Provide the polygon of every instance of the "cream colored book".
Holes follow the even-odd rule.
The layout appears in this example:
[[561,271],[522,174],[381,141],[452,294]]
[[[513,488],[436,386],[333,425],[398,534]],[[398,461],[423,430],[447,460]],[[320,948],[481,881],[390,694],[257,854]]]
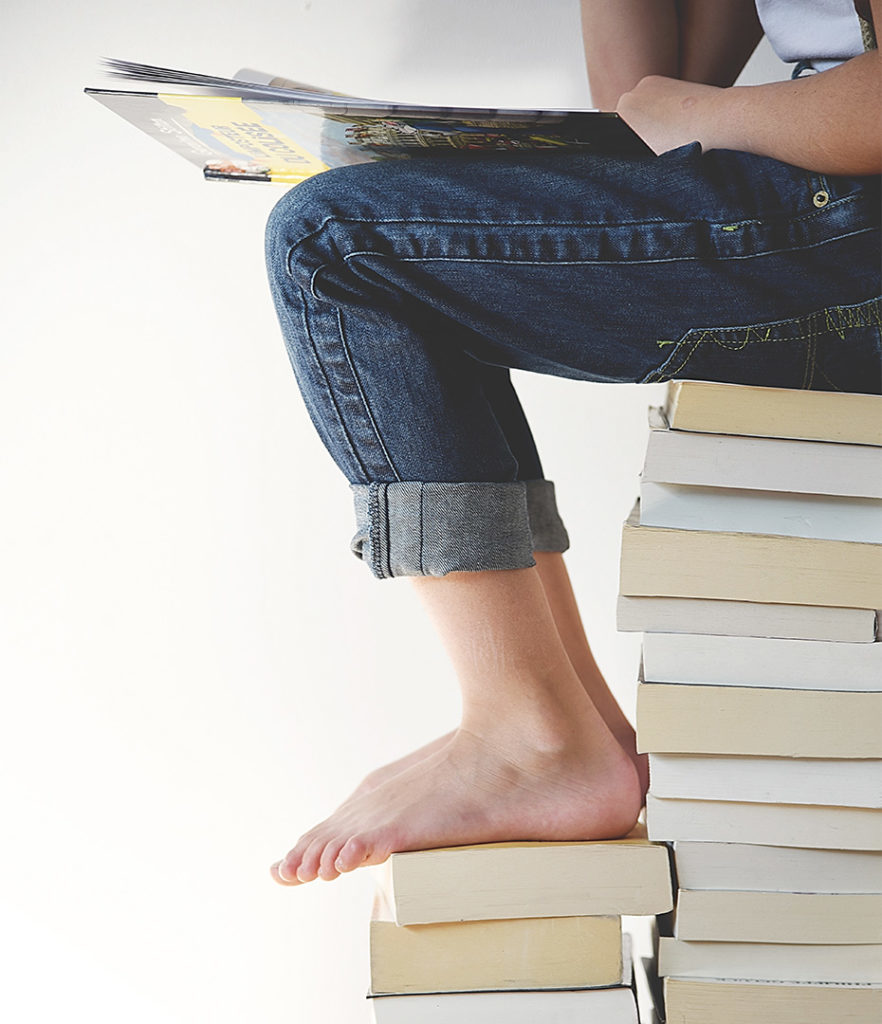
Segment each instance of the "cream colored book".
[[764,534],[674,529],[639,525],[639,505],[632,513],[623,528],[620,570],[620,593],[626,596],[677,597],[874,609],[882,607],[882,544]]
[[650,789],[647,799],[647,817],[650,836],[660,842],[733,843],[799,847],[818,849],[882,851],[882,810],[822,805],[745,803],[734,801],[671,799],[656,797]]
[[617,608],[617,628],[621,631],[656,633],[676,633],[830,641],[842,643],[872,643],[876,638],[877,611],[869,609],[780,604],[762,604],[754,602],[663,597],[633,597],[619,596]]
[[882,984],[882,944],[802,945],[775,943],[686,941],[662,936],[659,941],[658,968],[659,975],[686,978],[717,978],[728,977],[759,981],[768,981]]
[[665,913],[674,906],[667,848],[648,841],[642,825],[624,839],[588,842],[514,842],[477,845],[392,854],[379,878],[398,925],[537,917],[649,915]]
[[395,925],[382,908],[376,909],[370,930],[371,995],[459,992],[601,988],[622,984],[625,958],[621,921],[619,917],[578,917],[480,921],[404,926]]
[[640,752],[746,755],[824,758],[882,758],[882,693],[728,686],[680,685],[668,683],[640,683],[637,694],[637,744]]
[[672,429],[711,433],[813,440],[881,446],[882,442],[882,396],[876,395],[758,387],[698,381],[672,381],[669,386],[665,409],[665,415]]
[[877,1024],[882,1017],[882,986],[805,984],[665,978],[664,985],[667,1024]]
[[677,940],[809,944],[882,944],[882,894],[777,893],[703,890],[695,891],[681,889],[678,894],[674,933]]

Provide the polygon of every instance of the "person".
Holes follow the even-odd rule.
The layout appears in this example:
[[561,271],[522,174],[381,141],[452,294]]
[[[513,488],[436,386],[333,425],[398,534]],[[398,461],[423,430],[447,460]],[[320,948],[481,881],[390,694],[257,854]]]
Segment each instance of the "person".
[[[563,559],[568,537],[508,372],[512,368],[596,381],[656,382],[678,377],[786,387],[880,391],[879,179],[882,156],[879,56],[865,47],[853,0],[729,0],[707,5],[696,0],[582,0],[589,80],[596,106],[617,110],[659,156],[639,159],[560,154],[429,157],[335,169],[297,186],[275,206],[266,235],[271,287],[293,368],[320,437],[353,487],[357,528],[353,549],[378,578],[410,576],[453,661],[463,696],[462,722],[454,732],[369,776],[329,818],[305,834],[270,871],[281,885],[329,879],[399,851],[504,840],[583,840],[623,836],[632,828],[642,807],[648,773],[633,732],[592,659]],[[792,80],[747,87],[732,86],[764,28],[780,55],[797,65]],[[859,13],[880,23],[882,0],[871,0]]]

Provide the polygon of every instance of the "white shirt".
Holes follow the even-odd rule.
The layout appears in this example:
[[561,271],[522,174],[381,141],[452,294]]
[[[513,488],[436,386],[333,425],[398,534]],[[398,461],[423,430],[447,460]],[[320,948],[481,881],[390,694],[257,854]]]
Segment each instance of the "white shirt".
[[757,9],[762,26],[775,53],[785,62],[809,61],[818,72],[825,70],[864,52],[860,23],[852,0],[756,0]]

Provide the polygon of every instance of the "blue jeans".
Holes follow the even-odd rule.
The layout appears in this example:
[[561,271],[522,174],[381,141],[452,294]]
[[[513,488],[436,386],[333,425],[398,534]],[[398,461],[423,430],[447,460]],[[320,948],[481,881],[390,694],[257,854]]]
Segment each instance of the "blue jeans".
[[657,382],[676,377],[795,388],[882,392],[879,179],[825,177],[767,159],[730,151],[707,152],[694,143],[653,160],[622,160],[570,154],[501,157],[429,156],[331,170],[283,195],[270,217],[266,254],[274,299],[293,368],[314,423],[329,451],[354,488],[357,528],[353,549],[378,577],[529,567],[534,550],[564,551],[568,539],[510,376],[509,367],[595,382]]

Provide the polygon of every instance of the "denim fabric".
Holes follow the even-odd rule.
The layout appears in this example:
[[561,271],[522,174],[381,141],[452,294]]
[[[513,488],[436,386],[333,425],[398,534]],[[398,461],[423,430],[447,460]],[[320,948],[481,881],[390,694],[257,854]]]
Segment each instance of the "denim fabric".
[[678,377],[786,387],[882,392],[879,179],[819,176],[772,160],[728,151],[703,152],[695,143],[653,160],[625,160],[573,154],[426,157],[330,170],[294,188],[277,203],[267,231],[267,257],[273,295],[291,361],[313,421],[332,456],[353,485],[358,533],[352,547],[380,577],[531,565],[531,550],[564,550],[567,538],[508,368],[607,382],[653,382]]

